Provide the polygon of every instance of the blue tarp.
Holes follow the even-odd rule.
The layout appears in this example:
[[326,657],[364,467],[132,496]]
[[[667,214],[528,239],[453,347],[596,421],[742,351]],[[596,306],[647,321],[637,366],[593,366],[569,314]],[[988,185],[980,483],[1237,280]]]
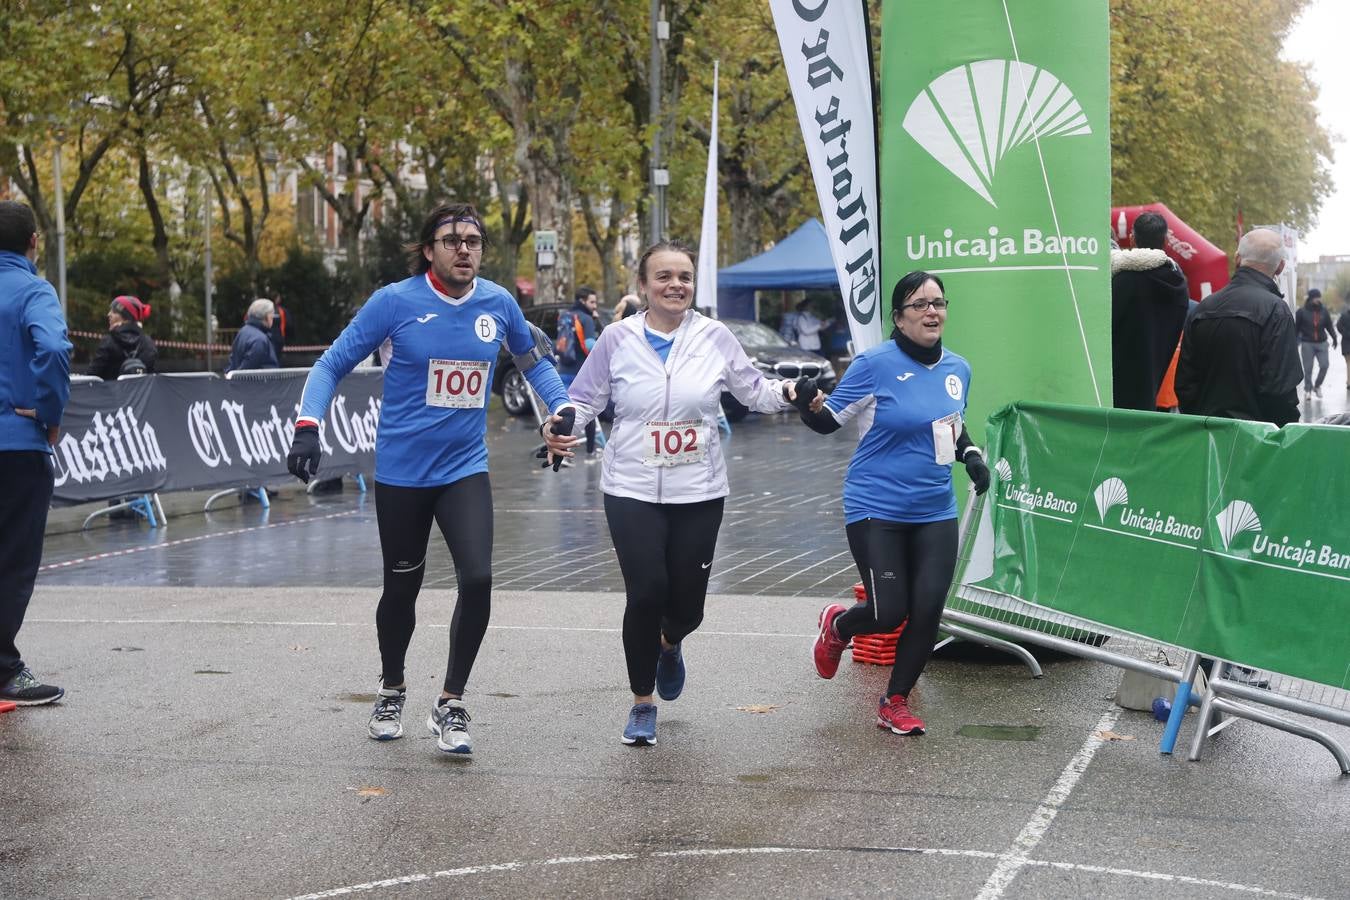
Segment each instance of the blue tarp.
[[769,251],[718,271],[718,316],[725,318],[754,319],[754,294],[756,290],[783,290],[838,289],[838,282],[825,231],[819,219],[811,218],[795,231],[780,241]]

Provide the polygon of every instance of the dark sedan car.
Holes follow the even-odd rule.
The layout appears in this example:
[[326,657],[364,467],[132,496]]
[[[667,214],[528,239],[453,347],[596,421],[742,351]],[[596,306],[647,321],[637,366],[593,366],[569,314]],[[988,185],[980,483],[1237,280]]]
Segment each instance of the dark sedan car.
[[[512,357],[503,344],[494,372],[493,391],[502,398],[505,409],[513,415],[524,415],[531,412],[528,391],[528,384],[522,373],[517,370]],[[558,316],[562,311],[573,308],[570,302],[521,307],[527,321],[543,330],[551,340],[556,340]],[[611,311],[601,307],[597,312],[603,327],[609,323]]]
[[[791,345],[772,329],[758,322],[735,319],[721,320],[737,339],[754,364],[769,377],[794,380],[803,376],[816,378],[821,390],[832,391],[836,381],[836,375],[830,361],[820,354]],[[722,406],[730,421],[739,421],[747,415],[748,409],[728,393],[723,393]]]

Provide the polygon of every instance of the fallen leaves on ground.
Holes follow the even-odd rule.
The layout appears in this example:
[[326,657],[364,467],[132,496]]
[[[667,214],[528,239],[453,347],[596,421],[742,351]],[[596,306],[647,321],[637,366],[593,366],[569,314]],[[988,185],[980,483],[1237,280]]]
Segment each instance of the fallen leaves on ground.
[[1108,730],[1096,732],[1096,736],[1102,740],[1107,741],[1132,741],[1136,738],[1131,735],[1124,735]]
[[357,788],[348,788],[348,790],[353,791],[360,797],[379,797],[387,795],[388,791],[384,788],[375,786],[364,786]]
[[779,705],[761,704],[753,704],[734,707],[734,710],[756,714],[766,714],[778,709],[783,708]]

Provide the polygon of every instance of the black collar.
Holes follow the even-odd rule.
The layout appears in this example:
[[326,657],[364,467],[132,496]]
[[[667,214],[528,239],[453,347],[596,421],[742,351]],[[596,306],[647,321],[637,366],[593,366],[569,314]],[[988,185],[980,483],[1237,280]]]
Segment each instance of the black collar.
[[921,364],[928,366],[934,365],[942,358],[942,345],[940,339],[930,347],[921,346],[904,335],[899,329],[895,328],[891,335],[900,350]]

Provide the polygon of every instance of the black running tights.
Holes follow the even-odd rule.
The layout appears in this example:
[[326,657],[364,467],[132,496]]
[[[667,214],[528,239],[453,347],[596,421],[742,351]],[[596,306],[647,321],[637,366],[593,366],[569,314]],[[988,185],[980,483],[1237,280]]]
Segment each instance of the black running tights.
[[376,509],[383,561],[383,592],[376,613],[384,685],[403,685],[406,653],[415,628],[415,605],[425,574],[427,545],[433,520],[438,524],[453,559],[458,585],[458,595],[449,632],[449,653],[444,691],[461,696],[489,623],[492,579],[493,509],[488,474],[478,473],[444,486],[424,488],[376,484]]
[[892,632],[908,619],[908,623],[899,639],[886,696],[909,694],[930,657],[939,630],[940,618],[954,573],[958,546],[958,527],[955,519],[926,523],[902,523],[870,518],[846,525],[848,543],[867,591],[868,601],[857,604],[834,620],[839,636],[847,642],[856,635]]
[[659,504],[605,494],[604,501],[607,520],[625,584],[627,601],[623,623],[623,640],[631,691],[636,696],[647,696],[653,693],[662,634],[670,644],[678,644],[702,622],[710,570],[723,513],[724,498],[684,504]]

